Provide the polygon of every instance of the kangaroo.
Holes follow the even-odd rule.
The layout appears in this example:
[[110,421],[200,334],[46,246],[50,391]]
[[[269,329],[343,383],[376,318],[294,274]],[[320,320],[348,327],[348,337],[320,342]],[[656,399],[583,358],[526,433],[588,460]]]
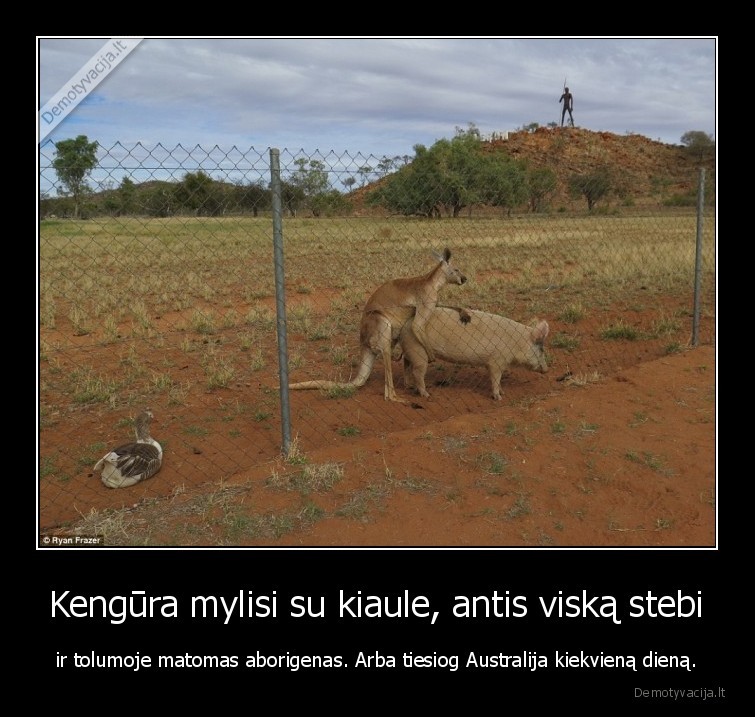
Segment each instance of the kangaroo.
[[[437,357],[455,363],[477,366],[488,366],[493,400],[501,400],[500,382],[503,371],[511,365],[522,365],[543,373],[548,370],[544,349],[544,341],[550,331],[547,322],[543,320],[533,322],[534,326],[527,326],[499,315],[469,309],[471,321],[462,323],[456,310],[438,306],[432,312],[425,326],[425,335]],[[422,397],[429,397],[425,384],[428,357],[423,347],[411,331],[411,322],[407,322],[401,330],[399,344],[403,353],[405,386],[415,389]]]
[[[394,279],[379,286],[369,298],[363,310],[360,326],[361,357],[357,374],[351,381],[343,383],[324,380],[315,380],[289,384],[289,389],[295,390],[336,388],[350,386],[360,387],[365,384],[371,373],[377,355],[382,356],[385,370],[384,399],[404,403],[404,399],[398,398],[394,386],[392,368],[392,350],[404,325],[412,318],[412,334],[419,346],[423,347],[428,361],[434,361],[434,352],[425,335],[425,325],[437,303],[440,290],[447,284],[463,285],[468,279],[458,268],[450,265],[451,253],[447,247],[442,255],[433,252],[433,256],[438,260],[437,266],[426,275],[414,277]],[[470,321],[465,309],[453,309],[458,321]]]

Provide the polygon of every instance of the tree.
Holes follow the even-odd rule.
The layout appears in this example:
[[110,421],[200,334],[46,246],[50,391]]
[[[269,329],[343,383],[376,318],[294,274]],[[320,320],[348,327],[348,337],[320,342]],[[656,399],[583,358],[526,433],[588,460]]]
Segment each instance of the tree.
[[395,174],[387,177],[381,187],[370,195],[369,203],[382,204],[405,215],[419,215],[429,217],[440,217],[443,211],[457,217],[461,209],[473,200],[474,188],[467,178],[469,171],[465,157],[465,149],[455,140],[440,139],[429,149],[420,144],[414,146],[415,156],[414,161]]
[[374,171],[371,165],[363,165],[356,171],[362,176],[361,185],[363,188],[368,181],[368,179],[370,174]]
[[331,190],[328,174],[325,168],[325,164],[317,160],[307,161],[304,157],[294,161],[297,166],[297,170],[293,172],[288,182],[283,183],[283,200],[293,216],[302,205],[309,207],[313,212],[314,216],[318,216],[321,208],[319,204],[315,199],[327,193]]
[[572,175],[568,180],[568,186],[571,195],[575,197],[584,196],[588,204],[588,211],[592,211],[596,203],[610,192],[612,188],[612,181],[609,169],[605,167],[596,169],[593,173],[581,175]]
[[398,172],[390,176],[375,190],[368,195],[366,201],[370,205],[381,205],[405,216],[418,215],[429,217],[436,212],[436,199],[429,189],[435,181],[432,175],[432,169],[427,162],[422,162],[422,155],[428,151],[421,144],[414,147],[417,154],[416,160],[408,164]]
[[60,181],[73,199],[74,205],[74,218],[78,218],[81,199],[89,189],[86,180],[98,163],[96,156],[98,145],[96,141],[90,143],[86,135],[80,135],[74,139],[62,140],[54,144],[58,155],[53,161],[53,166]]
[[218,216],[224,212],[224,205],[221,186],[207,174],[200,170],[196,172],[187,172],[176,189],[176,199],[183,207],[192,211],[198,216]]
[[689,131],[682,135],[680,141],[686,148],[687,153],[701,163],[714,155],[715,149],[715,142],[710,134],[700,131]]
[[418,164],[422,171],[423,190],[432,207],[431,216],[440,216],[442,211],[451,216],[458,217],[462,208],[483,202],[485,163],[481,147],[480,132],[472,122],[466,130],[456,127],[454,139],[439,139],[428,151],[421,145],[414,146],[416,154],[414,164]]
[[527,177],[524,164],[504,155],[495,156],[490,154],[482,155],[477,181],[479,194],[478,203],[504,208],[509,216],[514,208],[526,202],[528,197]]
[[429,195],[435,198],[436,202],[449,216],[458,217],[463,208],[481,202],[483,184],[480,180],[483,169],[483,156],[479,149],[480,145],[479,133],[463,133],[457,129],[457,136],[452,140],[440,139],[424,157],[430,165],[432,180],[428,187]]
[[178,197],[180,185],[175,185],[171,183],[158,181],[139,192],[139,207],[150,216],[159,217],[166,217],[173,216],[176,211],[177,205],[180,205],[181,201]]
[[311,209],[315,217],[326,216],[330,217],[333,216],[346,214],[351,208],[351,203],[345,196],[335,189],[316,195],[311,201]]
[[260,179],[255,182],[251,182],[245,185],[240,182],[235,185],[231,194],[235,209],[244,212],[251,212],[254,217],[258,216],[260,210],[267,210],[271,208],[272,199],[271,192],[266,186],[263,180]]
[[659,206],[663,206],[669,189],[673,183],[669,177],[661,176],[652,176],[650,179],[650,184],[653,195],[658,195],[658,202]]
[[380,176],[385,176],[393,170],[395,158],[390,158],[384,155],[377,165],[377,170]]
[[558,183],[556,175],[554,171],[548,167],[540,167],[528,172],[526,179],[529,205],[530,209],[533,213],[541,211],[548,198],[555,192]]
[[521,162],[502,156],[484,152],[479,133],[473,124],[468,130],[457,129],[455,138],[438,140],[430,149],[416,144],[414,161],[383,179],[380,187],[370,193],[367,203],[378,204],[405,215],[418,215],[438,218],[444,214],[455,217],[459,216],[463,208],[483,204],[505,207],[509,210],[526,199],[524,170]]
[[281,199],[283,207],[287,210],[292,217],[296,216],[299,210],[305,201],[305,195],[301,187],[297,186],[290,182],[281,181]]
[[119,201],[119,210],[121,214],[131,214],[135,211],[136,203],[136,186],[129,176],[124,176],[122,180],[120,188],[118,189]]

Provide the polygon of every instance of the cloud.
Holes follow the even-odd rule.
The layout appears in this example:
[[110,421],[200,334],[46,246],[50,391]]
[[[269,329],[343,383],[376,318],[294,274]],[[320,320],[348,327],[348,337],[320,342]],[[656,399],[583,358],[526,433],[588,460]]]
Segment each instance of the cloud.
[[[575,95],[575,120],[579,126],[598,131],[635,132],[673,144],[689,129],[715,133],[716,109],[716,39],[480,38],[366,38],[147,38],[51,136],[55,139],[71,136],[73,128],[105,144],[118,141],[269,146],[326,151],[332,149],[391,156],[411,153],[415,143],[430,144],[473,122],[484,132],[508,130],[535,122],[543,125],[561,119],[558,101],[565,79]],[[103,39],[39,39],[40,106],[103,45]]]

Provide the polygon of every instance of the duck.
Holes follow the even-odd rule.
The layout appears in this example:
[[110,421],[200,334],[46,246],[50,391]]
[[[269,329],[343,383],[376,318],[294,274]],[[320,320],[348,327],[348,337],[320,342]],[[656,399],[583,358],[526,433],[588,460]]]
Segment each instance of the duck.
[[151,409],[146,409],[138,414],[135,420],[135,432],[136,440],[114,448],[101,458],[94,466],[94,471],[101,474],[102,483],[109,488],[123,488],[128,487],[151,477],[159,471],[162,465],[163,451],[161,445],[150,435],[150,424],[154,417]]

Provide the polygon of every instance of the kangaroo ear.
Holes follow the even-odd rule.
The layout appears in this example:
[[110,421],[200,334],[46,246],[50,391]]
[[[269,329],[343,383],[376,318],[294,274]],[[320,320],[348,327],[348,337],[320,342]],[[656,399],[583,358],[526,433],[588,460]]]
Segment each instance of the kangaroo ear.
[[445,256],[433,250],[431,253],[432,256],[436,261],[441,262],[446,261]]
[[451,252],[449,248],[447,246],[444,250],[444,252],[443,257],[446,262],[450,261],[451,256]]

